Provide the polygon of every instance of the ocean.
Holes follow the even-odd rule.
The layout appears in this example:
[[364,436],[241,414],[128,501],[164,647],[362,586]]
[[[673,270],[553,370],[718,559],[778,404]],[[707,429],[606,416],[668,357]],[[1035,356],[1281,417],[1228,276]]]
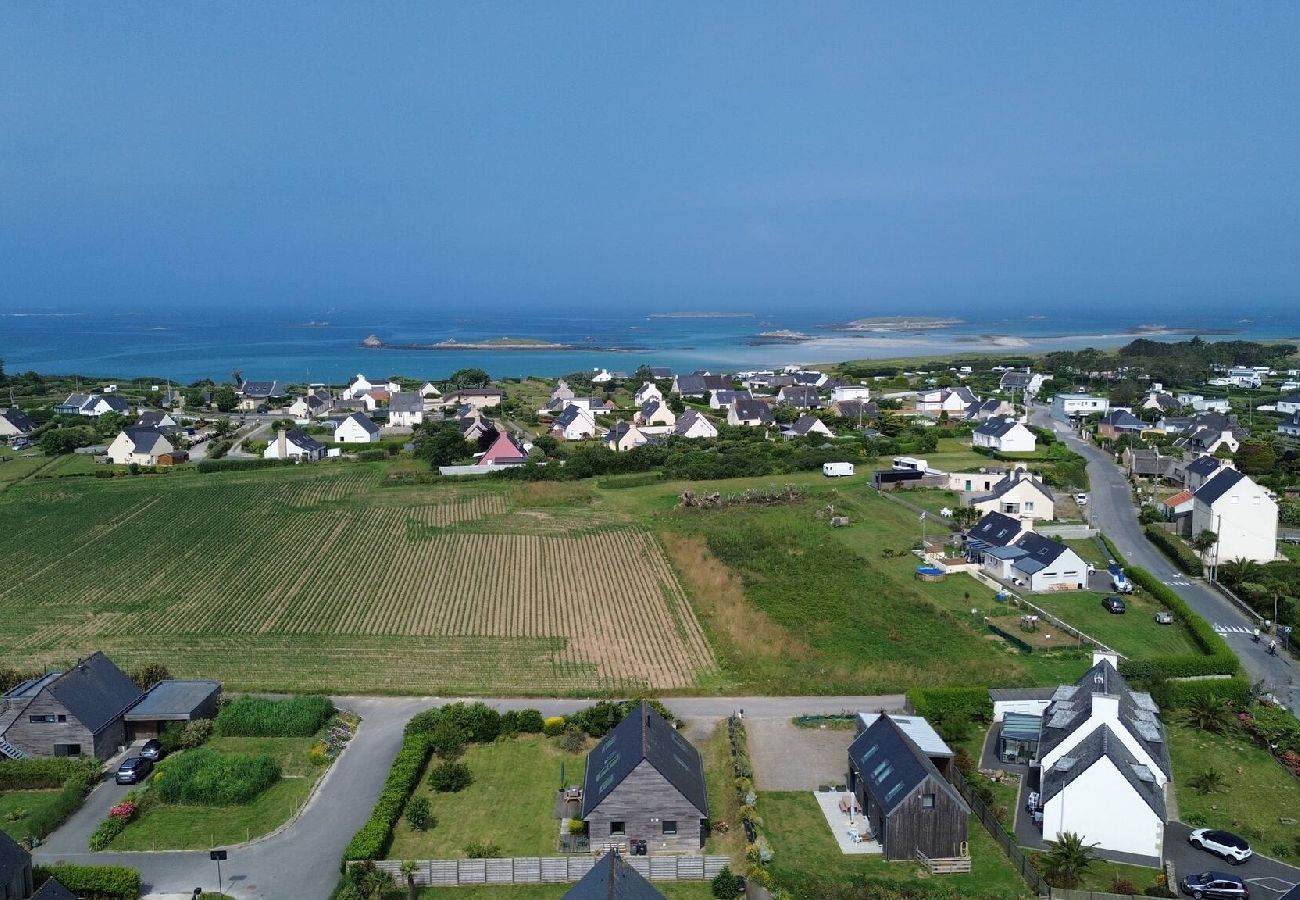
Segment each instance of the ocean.
[[[1095,309],[1031,317],[1000,315],[972,318],[966,310],[923,312],[958,320],[940,328],[849,333],[830,328],[865,313],[792,312],[788,307],[779,313],[758,312],[741,317],[658,318],[654,310],[587,313],[434,314],[370,309],[320,313],[225,311],[172,309],[162,313],[104,312],[0,311],[0,354],[7,370],[109,377],[153,377],[186,383],[202,378],[229,379],[236,369],[247,379],[340,383],[359,373],[438,379],[462,367],[479,366],[495,377],[550,376],[598,368],[629,372],[644,363],[682,370],[734,370],[857,359],[990,352],[1018,353],[1121,345],[1140,335],[1176,341],[1196,332],[1209,339],[1236,337],[1264,340],[1293,339],[1300,333],[1300,311],[1248,318],[1203,314],[1164,319],[1150,309],[1101,312]],[[507,337],[569,344],[562,350],[444,350],[372,349],[361,343],[372,334],[387,344],[488,341]],[[809,336],[806,342],[754,344],[756,334],[785,329]]]

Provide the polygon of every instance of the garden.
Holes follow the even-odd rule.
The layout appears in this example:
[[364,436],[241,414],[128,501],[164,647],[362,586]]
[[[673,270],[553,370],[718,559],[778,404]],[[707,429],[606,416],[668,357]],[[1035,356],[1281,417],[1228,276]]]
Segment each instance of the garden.
[[51,833],[80,807],[86,795],[98,783],[100,772],[99,761],[65,758],[27,758],[18,760],[0,760],[0,829],[16,841],[31,843],[32,839],[41,839]]
[[150,778],[113,809],[91,838],[91,849],[116,851],[194,849],[240,843],[269,832],[287,822],[301,809],[330,762],[340,753],[356,728],[356,717],[336,712],[327,697],[303,696],[277,700],[246,696],[225,705],[213,724],[200,720],[182,728],[165,730],[162,741],[169,753]]

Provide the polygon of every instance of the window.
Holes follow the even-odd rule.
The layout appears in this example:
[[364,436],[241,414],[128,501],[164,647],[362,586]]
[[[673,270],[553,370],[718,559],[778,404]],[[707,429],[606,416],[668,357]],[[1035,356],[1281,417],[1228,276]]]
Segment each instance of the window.
[[611,821],[610,826],[610,836],[621,836],[625,834],[625,821]]
[[65,723],[67,720],[67,716],[63,714],[59,714],[57,717],[57,721],[60,723]]
[[29,721],[34,724],[45,723],[55,723],[57,720],[56,716],[52,714],[45,714],[41,715],[29,715]]
[[677,822],[674,820],[664,820],[662,823],[662,835],[677,835]]
[[1026,512],[1032,512],[1034,509],[1034,501],[1025,501],[1023,505]]
[[931,809],[935,807],[935,793],[924,793],[922,796],[922,808]]
[[81,754],[81,744],[55,744],[53,747],[53,755],[56,757],[79,757]]

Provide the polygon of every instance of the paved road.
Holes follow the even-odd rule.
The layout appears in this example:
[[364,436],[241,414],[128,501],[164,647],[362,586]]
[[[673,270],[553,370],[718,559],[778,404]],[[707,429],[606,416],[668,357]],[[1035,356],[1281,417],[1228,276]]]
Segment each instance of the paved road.
[[1144,568],[1163,581],[1182,597],[1194,611],[1218,629],[1241,660],[1244,669],[1253,682],[1263,681],[1276,696],[1294,712],[1300,708],[1300,687],[1295,666],[1283,656],[1268,657],[1263,643],[1254,644],[1251,637],[1256,621],[1203,581],[1183,574],[1147,540],[1137,519],[1130,486],[1124,473],[1110,454],[1077,436],[1065,426],[1051,421],[1045,410],[1039,406],[1034,413],[1035,424],[1055,429],[1069,447],[1085,456],[1091,487],[1088,509],[1092,523],[1103,531],[1132,564]]
[[1261,856],[1257,854],[1240,866],[1230,865],[1216,856],[1191,846],[1186,840],[1193,828],[1180,822],[1169,822],[1166,829],[1165,856],[1174,863],[1176,875],[1180,879],[1186,875],[1212,870],[1233,874],[1248,882],[1254,899],[1275,898],[1284,893],[1300,881],[1300,869]]
[[[303,816],[279,832],[230,851],[222,870],[225,892],[243,900],[313,900],[327,897],[337,881],[342,852],[352,836],[368,818],[400,746],[404,725],[415,713],[462,698],[406,698],[338,697],[335,704],[358,712],[364,721],[347,749],[327,773]],[[123,864],[140,870],[146,895],[188,894],[196,887],[217,890],[216,869],[205,851],[178,851],[151,853],[90,853],[86,846],[90,833],[125,790],[110,782],[97,788],[84,807],[33,854],[39,863],[62,861],[86,864]],[[740,710],[749,718],[788,718],[799,714],[834,713],[846,710],[902,710],[903,695],[851,697],[680,698],[668,701],[673,713],[685,719],[718,719]],[[538,708],[546,715],[567,714],[590,705],[591,700],[483,699],[498,710]]]

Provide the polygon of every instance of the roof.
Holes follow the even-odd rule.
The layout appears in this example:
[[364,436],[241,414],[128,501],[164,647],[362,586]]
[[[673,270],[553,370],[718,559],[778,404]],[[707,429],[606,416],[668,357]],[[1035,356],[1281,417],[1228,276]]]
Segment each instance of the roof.
[[1100,420],[1102,424],[1106,424],[1118,429],[1140,431],[1145,427],[1143,422],[1127,410],[1117,409],[1109,412]]
[[99,402],[102,402],[114,411],[121,413],[129,412],[130,404],[122,397],[115,395],[92,395],[92,399]]
[[55,878],[51,877],[32,895],[31,900],[79,900],[79,898]]
[[[136,452],[152,454],[171,451],[172,446],[163,433],[158,428],[150,426],[134,426],[123,430]],[[164,449],[160,444],[166,444]]]
[[664,900],[664,896],[616,852],[608,852],[564,895],[564,900]]
[[657,379],[673,378],[673,372],[671,367],[650,367],[651,376]]
[[1014,545],[991,547],[984,551],[986,555],[997,559],[1008,560],[1012,560],[1019,559],[1028,555],[1028,552],[1022,548]]
[[71,393],[59,406],[71,408],[80,408],[86,405],[91,399],[91,395],[80,393]]
[[583,794],[582,817],[587,817],[644,760],[663,776],[703,817],[708,815],[707,796],[702,762],[698,751],[646,702],[642,701],[588,754]]
[[988,512],[967,533],[969,539],[974,539],[980,541],[989,546],[1005,546],[1011,543],[1022,530],[1021,524],[1015,520],[1003,514],[996,512]]
[[220,691],[220,682],[204,680],[164,680],[153,686],[125,717],[127,721],[152,721],[186,719],[207,700]]
[[[941,737],[924,717],[893,714],[887,714],[917,746],[927,757],[953,757],[953,752]],[[858,712],[858,720],[866,731],[882,714],[870,712]]]
[[793,433],[799,435],[807,435],[815,427],[821,423],[820,419],[810,414],[802,415],[786,429],[786,433]]
[[1194,499],[1207,505],[1212,505],[1234,487],[1244,480],[1249,480],[1246,476],[1236,469],[1226,467],[1216,474],[1194,492]]
[[516,440],[506,433],[499,433],[497,437],[481,458],[479,464],[506,463],[525,462],[527,458],[526,452]]
[[778,393],[781,402],[804,406],[820,405],[821,400],[820,394],[817,388],[804,385],[783,386]]
[[580,418],[585,419],[594,424],[590,411],[576,405],[568,404],[563,410],[554,420],[554,425],[562,427],[566,427]]
[[1030,560],[1037,562],[1041,568],[1048,567],[1069,549],[1066,545],[1033,532],[1027,532],[1016,540],[1016,545],[1026,551],[1026,558],[1023,562],[1017,563],[1016,567],[1024,570],[1024,564]]
[[1014,418],[994,418],[986,419],[973,433],[991,437],[1001,437],[1005,435],[1019,424]]
[[18,844],[4,831],[0,830],[0,884],[7,884],[10,874],[31,865],[31,855]]
[[11,425],[20,431],[27,432],[32,430],[36,427],[34,422],[22,409],[15,407],[0,412],[0,416],[9,421]]
[[687,409],[682,415],[678,417],[674,429],[675,433],[686,433],[699,419],[710,425],[714,423],[696,409]]
[[1188,465],[1186,471],[1191,474],[1195,474],[1199,476],[1206,476],[1222,466],[1224,464],[1218,459],[1211,456],[1202,456],[1197,459]]
[[424,406],[424,399],[417,392],[399,392],[391,395],[389,405],[390,411],[407,412],[423,412]]
[[282,391],[277,381],[245,381],[240,386],[240,393],[245,397],[264,397],[279,396]]
[[766,404],[758,399],[741,397],[733,401],[732,406],[736,413],[737,417],[743,420],[757,420],[768,424],[773,421],[771,413]]
[[1166,816],[1163,790],[1149,769],[1141,763],[1108,725],[1102,724],[1071,749],[1068,755],[1062,757],[1049,769],[1042,774],[1041,798],[1044,805],[1090,768],[1103,759],[1109,759],[1134,790],[1163,822]]
[[988,494],[972,498],[973,504],[999,498],[1010,491],[1022,482],[1028,483],[1042,495],[1048,499],[1054,501],[1054,496],[1041,480],[1032,476],[1023,478],[1011,473],[996,483]]
[[850,759],[856,766],[865,789],[888,817],[929,776],[937,789],[945,792],[961,807],[969,809],[962,798],[915,743],[890,716],[880,716],[852,742],[848,751]]
[[1174,508],[1192,499],[1194,493],[1189,490],[1183,490],[1168,498],[1163,502],[1165,507]]
[[1023,713],[1005,712],[1000,734],[1005,738],[1024,741],[1038,741],[1040,737],[1042,720],[1042,716]]
[[326,445],[307,434],[300,428],[289,429],[285,433],[286,441],[306,451],[313,452],[322,451],[326,449]]
[[361,427],[368,433],[374,434],[380,431],[379,426],[367,415],[363,412],[353,412],[339,423],[340,428],[349,421],[353,421]]
[[49,684],[48,691],[56,699],[85,727],[93,733],[97,733],[110,724],[137,702],[141,695],[140,689],[103,653],[98,651],[61,675]]
[[1033,377],[1032,373],[1015,371],[1008,371],[1003,373],[1000,382],[1001,388],[1006,389],[1014,387],[1021,388],[1027,387],[1031,382]]

